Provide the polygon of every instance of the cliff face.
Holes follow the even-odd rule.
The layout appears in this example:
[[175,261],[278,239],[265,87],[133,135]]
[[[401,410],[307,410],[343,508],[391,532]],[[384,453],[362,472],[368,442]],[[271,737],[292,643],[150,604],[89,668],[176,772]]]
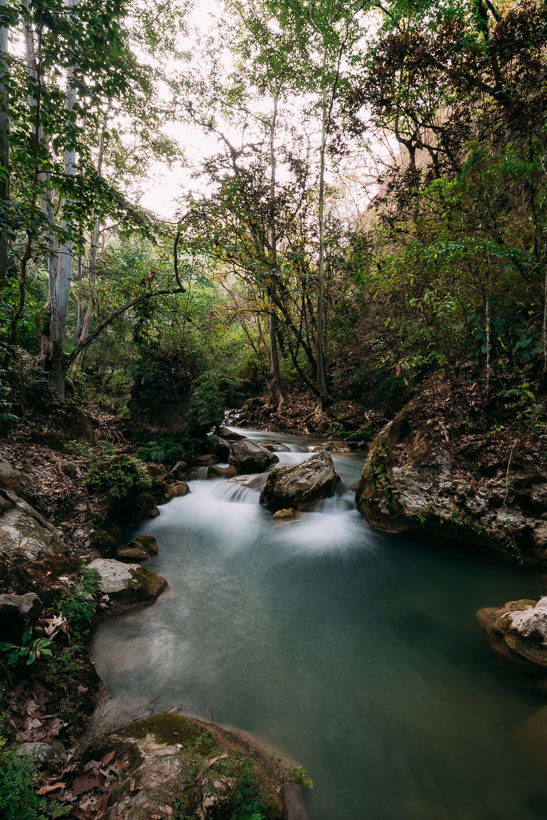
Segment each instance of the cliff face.
[[541,421],[544,403],[534,404],[532,413],[520,412],[509,397],[487,402],[476,383],[460,381],[455,384],[435,377],[382,429],[372,443],[362,474],[356,497],[359,509],[372,525],[393,532],[411,531],[493,548],[520,562],[547,564],[547,434]]

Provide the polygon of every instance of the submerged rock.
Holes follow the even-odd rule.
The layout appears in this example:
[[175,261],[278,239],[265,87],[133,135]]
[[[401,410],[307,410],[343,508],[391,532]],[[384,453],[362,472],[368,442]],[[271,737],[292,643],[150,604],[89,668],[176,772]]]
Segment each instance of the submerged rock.
[[241,439],[233,442],[231,445],[232,456],[229,463],[241,473],[252,473],[263,472],[268,469],[271,465],[278,462],[278,457],[265,448],[247,439]]
[[283,521],[286,520],[291,520],[296,518],[296,511],[292,508],[283,509],[276,511],[273,515],[273,520],[279,520]]
[[310,504],[319,500],[333,495],[341,484],[341,479],[335,470],[331,456],[324,451],[313,456],[297,466],[284,466],[276,468],[269,473],[260,497],[261,504],[274,512],[292,507],[297,508],[307,508]]
[[531,664],[547,671],[547,595],[538,601],[527,599],[509,602],[500,608],[484,608],[478,611],[477,618],[484,629],[494,649],[510,660]]
[[207,478],[231,478],[237,476],[237,469],[231,465],[227,467],[221,467],[218,465],[210,465],[207,470]]
[[89,564],[89,568],[96,571],[99,576],[99,589],[116,601],[127,605],[139,602],[152,602],[163,592],[167,585],[167,581],[161,576],[137,564],[127,564],[114,559],[96,559]]
[[156,540],[152,535],[141,535],[136,537],[126,545],[121,548],[117,551],[116,558],[121,561],[130,563],[133,561],[139,561],[146,560],[151,557],[158,554],[158,548]]

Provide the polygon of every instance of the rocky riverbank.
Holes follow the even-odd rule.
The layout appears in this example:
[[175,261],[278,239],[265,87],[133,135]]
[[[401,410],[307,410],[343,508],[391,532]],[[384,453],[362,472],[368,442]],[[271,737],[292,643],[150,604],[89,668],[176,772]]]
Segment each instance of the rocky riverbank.
[[[105,818],[154,816],[170,818],[175,810],[196,818],[209,816],[213,806],[235,817],[239,806],[276,818],[286,817],[292,782],[304,776],[299,769],[291,770],[265,758],[228,731],[180,716],[162,715],[83,741],[103,688],[86,649],[95,624],[135,604],[152,604],[166,587],[166,581],[140,564],[158,550],[153,537],[141,536],[126,544],[121,540],[122,526],[157,513],[157,505],[189,491],[182,478],[202,462],[211,464],[219,458],[213,454],[188,460],[167,470],[151,464],[146,472],[132,457],[130,445],[116,433],[117,449],[105,447],[102,437],[116,428],[65,408],[48,419],[40,436],[24,425],[15,430],[11,443],[3,445],[0,466],[0,648],[1,763],[0,806],[14,819],[23,808],[45,817]],[[230,458],[245,468],[247,458],[263,458],[264,468],[276,460],[271,451],[241,442]],[[22,783],[16,796],[11,790],[14,777]],[[77,423],[65,426],[67,412]]]
[[517,410],[511,397],[485,398],[484,386],[461,380],[457,383],[435,377],[372,440],[356,497],[358,507],[372,525],[393,532],[415,532],[493,549],[518,562],[545,566],[547,562],[547,441],[545,401],[536,404],[526,412]]

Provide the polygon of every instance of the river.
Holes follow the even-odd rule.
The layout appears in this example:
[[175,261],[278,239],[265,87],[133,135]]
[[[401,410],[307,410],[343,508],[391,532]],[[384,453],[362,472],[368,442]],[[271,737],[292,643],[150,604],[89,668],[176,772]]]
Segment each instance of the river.
[[[241,728],[265,740],[307,768],[316,787],[304,797],[311,820],[544,820],[547,803],[547,783],[526,757],[519,727],[544,704],[538,694],[521,686],[521,677],[491,651],[474,615],[477,608],[541,594],[538,575],[511,566],[474,548],[384,534],[370,528],[352,506],[352,491],[295,521],[275,522],[258,504],[258,492],[225,480],[190,482],[191,493],[162,507],[159,518],[143,523],[136,532],[155,535],[161,552],[145,565],[169,579],[170,589],[155,605],[103,623],[95,637],[91,654],[113,700],[113,714],[134,713],[135,704],[152,705],[157,712],[180,704],[185,712]],[[310,440],[243,430],[248,437],[280,441],[288,450],[278,453],[281,463],[295,464],[309,456]],[[357,480],[363,459],[349,454],[333,457],[347,487]]]

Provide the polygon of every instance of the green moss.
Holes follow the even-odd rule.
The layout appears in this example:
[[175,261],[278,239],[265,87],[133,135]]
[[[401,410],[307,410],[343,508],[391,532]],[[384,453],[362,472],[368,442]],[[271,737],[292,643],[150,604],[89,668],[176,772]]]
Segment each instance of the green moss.
[[143,567],[139,567],[135,574],[135,582],[137,585],[137,596],[134,600],[145,600],[157,598],[166,585],[165,579],[153,572]]
[[143,739],[149,734],[153,735],[156,742],[168,745],[183,744],[193,745],[202,739],[214,744],[213,738],[207,729],[181,716],[173,714],[159,714],[137,722],[128,727],[123,734],[136,739]]

